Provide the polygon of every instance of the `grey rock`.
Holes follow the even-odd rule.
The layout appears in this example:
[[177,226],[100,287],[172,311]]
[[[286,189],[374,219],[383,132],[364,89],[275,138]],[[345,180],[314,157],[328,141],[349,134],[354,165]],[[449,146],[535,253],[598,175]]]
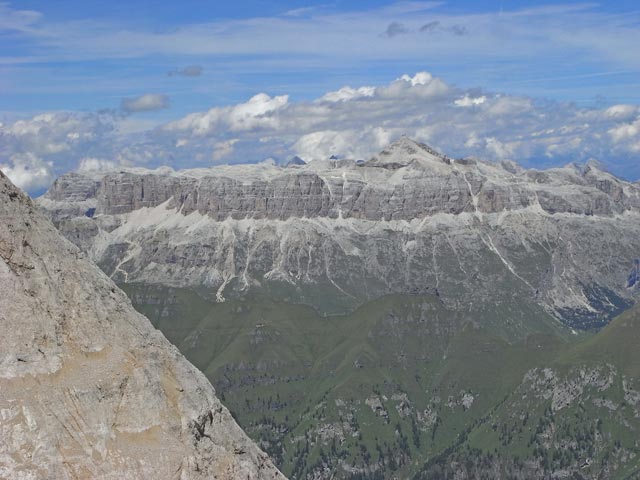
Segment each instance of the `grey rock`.
[[[0,477],[29,479],[44,478],[101,478],[110,479],[167,478],[276,479],[283,478],[264,453],[251,442],[217,398],[211,384],[145,318],[134,310],[125,294],[76,247],[61,237],[49,220],[44,217],[30,199],[16,188],[0,172],[0,321],[3,331],[0,337]],[[90,200],[94,188],[76,178],[63,189],[60,181],[50,196],[58,201],[77,203]]]
[[520,171],[507,164],[501,165],[469,160],[455,160],[439,154],[429,147],[404,138],[366,163],[365,168],[356,168],[353,162],[317,162],[294,169],[284,169],[271,165],[238,166],[164,174],[137,170],[103,174],[98,181],[75,173],[67,174],[59,178],[42,200],[55,216],[69,204],[82,205],[89,201],[95,202],[96,214],[117,215],[148,207],[155,207],[169,200],[185,214],[197,211],[218,220],[253,218],[285,219],[310,217],[353,218],[372,220],[410,220],[440,213],[457,214],[467,212],[490,213],[540,207],[549,214],[570,213],[592,215],[611,215],[640,209],[640,191],[636,185],[622,181],[592,166],[581,172],[572,167],[542,171]]
[[286,163],[286,167],[289,168],[304,165],[306,165],[306,163],[303,159],[298,156],[294,156]]
[[[540,308],[572,328],[596,328],[634,301],[635,289],[627,289],[628,276],[640,251],[640,187],[617,178],[593,165],[529,171],[511,162],[496,164],[473,159],[454,160],[427,146],[404,137],[361,166],[352,161],[317,161],[291,169],[268,165],[237,165],[176,172],[137,170],[100,174],[94,197],[82,196],[93,179],[78,180],[77,174],[61,177],[38,203],[50,215],[66,237],[86,251],[111,277],[120,282],[160,283],[175,286],[204,286],[216,290],[219,299],[254,288],[265,288],[319,307],[330,302],[347,308],[391,292],[435,293],[450,307],[468,311],[470,305],[487,309],[515,305],[533,310]],[[84,214],[88,201],[97,209],[91,219]],[[527,321],[515,318],[514,331]]]

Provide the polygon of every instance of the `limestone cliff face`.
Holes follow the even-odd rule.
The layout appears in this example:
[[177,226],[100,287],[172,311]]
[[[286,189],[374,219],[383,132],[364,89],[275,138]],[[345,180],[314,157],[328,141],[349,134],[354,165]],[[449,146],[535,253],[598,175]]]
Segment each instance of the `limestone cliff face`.
[[[277,479],[283,478],[264,453],[251,442],[217,398],[211,384],[145,318],[134,310],[126,296],[76,247],[61,237],[49,220],[44,217],[30,199],[16,188],[0,173],[0,389],[0,478],[76,478]],[[67,197],[79,202],[92,198],[94,184],[70,182],[78,193]]]
[[489,308],[507,302],[537,305],[572,328],[596,327],[633,301],[633,292],[625,286],[635,258],[640,256],[640,188],[600,170],[596,165],[574,166],[545,170],[526,170],[513,163],[496,164],[470,159],[452,159],[405,137],[362,165],[349,161],[326,161],[284,168],[268,165],[241,165],[175,172],[171,170],[132,170],[96,174],[92,177],[69,174],[61,177],[38,203],[51,217],[62,233],[89,255],[116,281],[154,283],[178,286],[204,286],[217,290],[218,298],[255,287],[271,289],[291,300],[324,305],[328,296],[350,305],[390,293],[435,293],[450,307],[468,310],[469,305]]
[[196,211],[219,221],[226,219],[280,219],[312,217],[347,218],[374,220],[410,220],[440,213],[457,214],[466,212],[495,213],[538,207],[549,214],[566,213],[593,215],[610,215],[640,209],[640,189],[590,165],[583,170],[573,167],[543,171],[525,170],[510,164],[499,165],[467,159],[454,160],[437,153],[427,146],[403,138],[361,167],[349,162],[323,162],[286,169],[262,165],[187,171],[176,174],[136,171],[110,173],[94,179],[74,173],[65,175],[56,181],[45,197],[49,201],[96,207],[96,214],[114,215],[128,213],[144,207],[155,207],[169,200],[186,215]]

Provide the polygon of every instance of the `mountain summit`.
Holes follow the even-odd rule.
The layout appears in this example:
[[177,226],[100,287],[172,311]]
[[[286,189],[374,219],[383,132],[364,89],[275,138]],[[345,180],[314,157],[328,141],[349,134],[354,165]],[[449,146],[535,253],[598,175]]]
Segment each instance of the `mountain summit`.
[[0,341],[0,478],[41,478],[157,478],[284,479],[264,453],[251,442],[217,398],[211,384],[145,318],[134,310],[124,293],[74,246],[59,235],[52,224],[39,213],[37,207],[0,172],[0,324],[3,330]]
[[451,165],[452,160],[426,144],[418,142],[406,136],[402,136],[396,141],[391,144],[368,162],[368,166],[378,166],[393,169],[404,167],[412,164],[416,165]]

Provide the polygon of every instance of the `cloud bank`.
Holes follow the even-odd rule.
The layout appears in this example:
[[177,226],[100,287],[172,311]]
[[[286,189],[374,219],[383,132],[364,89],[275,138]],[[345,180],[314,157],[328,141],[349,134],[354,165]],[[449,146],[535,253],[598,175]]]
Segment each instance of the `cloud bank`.
[[[32,191],[47,185],[57,174],[76,169],[86,171],[129,165],[153,167],[167,165],[177,168],[201,167],[222,163],[258,162],[268,158],[284,161],[296,155],[307,161],[337,157],[367,158],[403,134],[427,143],[452,156],[474,156],[490,160],[514,160],[527,166],[544,167],[596,159],[617,174],[635,179],[640,178],[640,106],[622,104],[604,108],[581,108],[573,104],[455,87],[426,71],[412,75],[404,75],[384,85],[347,86],[324,94],[311,101],[295,101],[288,95],[257,94],[244,102],[193,113],[145,131],[130,133],[120,127],[125,120],[115,112],[88,113],[62,112],[48,113],[0,126],[0,166],[19,186]],[[165,100],[141,100],[147,95],[132,100],[131,112],[164,104]]]

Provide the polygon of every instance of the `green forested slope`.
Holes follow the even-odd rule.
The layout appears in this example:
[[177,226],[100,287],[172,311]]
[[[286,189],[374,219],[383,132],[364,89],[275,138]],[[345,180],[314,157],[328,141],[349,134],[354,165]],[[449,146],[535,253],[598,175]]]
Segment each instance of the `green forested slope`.
[[[437,297],[390,295],[368,303],[347,315],[323,317],[309,307],[278,302],[261,295],[215,303],[203,292],[138,285],[124,285],[134,304],[212,380],[220,395],[247,432],[258,441],[290,478],[459,478],[549,478],[560,476],[579,478],[631,478],[639,464],[640,359],[636,346],[640,345],[638,312],[628,311],[595,336],[575,339],[541,311],[525,311],[509,304],[493,312],[471,312],[466,316],[446,310]],[[530,331],[518,337],[508,334],[509,315],[526,316]]]

